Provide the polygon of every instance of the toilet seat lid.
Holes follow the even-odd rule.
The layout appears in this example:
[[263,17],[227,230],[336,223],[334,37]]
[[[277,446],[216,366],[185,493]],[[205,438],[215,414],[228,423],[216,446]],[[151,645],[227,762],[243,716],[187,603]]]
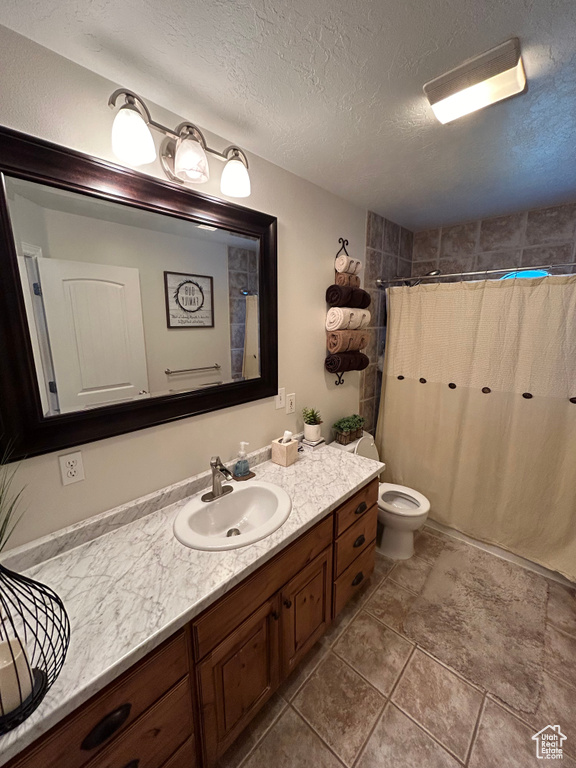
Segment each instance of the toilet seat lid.
[[380,461],[378,450],[371,435],[366,435],[359,439],[355,449],[356,456],[357,455],[377,461]]
[[408,487],[400,485],[388,483],[379,483],[378,505],[389,513],[404,516],[416,516],[427,514],[430,508],[430,502],[424,495]]

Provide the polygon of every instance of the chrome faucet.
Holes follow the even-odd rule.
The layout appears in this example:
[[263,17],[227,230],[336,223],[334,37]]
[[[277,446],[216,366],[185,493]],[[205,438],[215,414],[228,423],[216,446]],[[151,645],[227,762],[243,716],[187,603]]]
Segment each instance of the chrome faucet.
[[211,457],[210,464],[212,472],[212,491],[202,495],[201,500],[205,502],[213,501],[232,492],[232,486],[222,485],[222,478],[229,481],[232,480],[232,475],[229,471],[223,464],[219,456]]

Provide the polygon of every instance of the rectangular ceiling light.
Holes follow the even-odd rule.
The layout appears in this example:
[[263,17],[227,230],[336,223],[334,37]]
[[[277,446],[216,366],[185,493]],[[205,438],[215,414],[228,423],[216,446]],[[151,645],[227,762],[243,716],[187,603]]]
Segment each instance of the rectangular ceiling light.
[[527,83],[520,51],[520,44],[516,37],[466,62],[460,66],[424,85],[424,91],[437,118],[442,123],[447,123],[502,100],[526,91]]

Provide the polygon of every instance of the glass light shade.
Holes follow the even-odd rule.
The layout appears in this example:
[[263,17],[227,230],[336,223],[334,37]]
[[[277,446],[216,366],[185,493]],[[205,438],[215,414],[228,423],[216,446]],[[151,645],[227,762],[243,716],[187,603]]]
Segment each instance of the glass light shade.
[[223,195],[237,198],[248,197],[251,193],[251,184],[248,170],[244,164],[240,159],[234,157],[227,161],[222,172],[220,188]]
[[178,138],[176,148],[174,162],[174,174],[182,180],[188,182],[203,183],[208,181],[209,177],[209,168],[206,154],[202,146],[196,139],[191,136]]
[[139,166],[153,162],[156,158],[156,150],[153,138],[150,130],[144,119],[137,109],[128,104],[121,107],[115,117],[112,128],[112,148],[115,155],[123,162],[132,166]]
[[439,121],[444,124],[504,99],[522,92],[526,84],[526,78],[521,57],[516,66],[490,78],[460,91],[432,105],[432,110]]

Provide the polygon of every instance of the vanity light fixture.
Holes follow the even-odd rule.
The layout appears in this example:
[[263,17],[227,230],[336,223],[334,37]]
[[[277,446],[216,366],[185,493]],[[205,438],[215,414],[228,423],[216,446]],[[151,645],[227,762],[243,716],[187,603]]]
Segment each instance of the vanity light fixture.
[[447,73],[425,84],[423,89],[438,120],[444,124],[512,96],[525,92],[527,88],[527,82],[520,51],[520,44],[518,38],[512,38],[506,42],[468,61]]
[[210,177],[207,153],[225,163],[221,178],[221,192],[228,197],[246,197],[250,195],[251,189],[247,158],[244,152],[236,146],[230,146],[221,152],[208,147],[201,131],[195,125],[184,121],[173,130],[154,121],[143,99],[133,92],[120,88],[111,95],[108,103],[111,109],[116,109],[118,98],[123,97],[125,102],[119,109],[114,120],[112,131],[112,147],[115,154],[121,161],[133,166],[137,166],[153,162],[157,156],[151,129],[163,134],[165,138],[160,148],[160,159],[164,171],[171,180],[182,184],[191,183],[205,183]]

